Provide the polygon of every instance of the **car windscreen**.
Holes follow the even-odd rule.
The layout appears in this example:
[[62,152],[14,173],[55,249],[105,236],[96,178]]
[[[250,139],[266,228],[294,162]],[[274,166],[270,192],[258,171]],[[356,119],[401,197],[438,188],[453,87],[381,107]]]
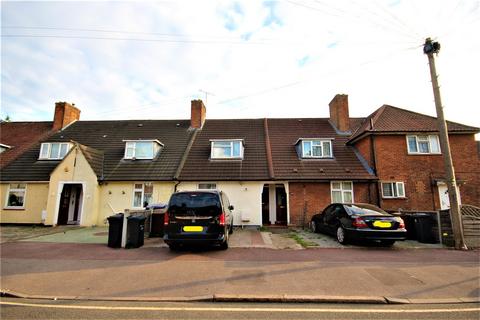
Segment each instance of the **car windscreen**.
[[347,205],[346,207],[350,213],[350,214],[355,215],[366,215],[370,216],[374,215],[379,216],[391,216],[390,214],[386,212],[379,208],[369,205],[357,205],[351,204],[353,205]]
[[193,192],[191,193],[180,193],[172,195],[170,200],[168,209],[169,213],[176,215],[186,215],[209,216],[215,216],[221,214],[221,206],[218,194],[210,193]]

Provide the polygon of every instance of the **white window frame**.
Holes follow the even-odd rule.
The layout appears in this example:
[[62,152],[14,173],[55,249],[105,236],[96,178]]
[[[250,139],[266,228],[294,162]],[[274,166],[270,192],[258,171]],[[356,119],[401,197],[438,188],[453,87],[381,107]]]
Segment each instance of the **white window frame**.
[[[405,193],[405,186],[404,182],[394,181],[384,181],[386,182],[381,182],[382,198],[390,199],[401,198],[406,198]],[[394,195],[390,196],[384,194],[384,187],[382,187],[386,184],[390,184],[392,185],[391,189]],[[402,195],[400,191],[400,190],[403,190]],[[399,188],[400,184],[403,187]]]
[[[156,139],[149,139],[145,140],[123,140],[124,143],[125,141],[124,159],[133,160],[139,159],[140,160],[151,160],[155,158],[159,151],[160,147],[164,147],[164,144],[158,140]],[[136,154],[136,143],[151,143],[152,145],[152,157],[138,157]],[[127,156],[127,150],[129,149],[133,149],[133,152],[131,156]],[[155,142],[159,147],[155,147]],[[129,145],[133,145],[133,147],[129,147]]]
[[[152,203],[153,201],[153,193],[154,195],[153,188],[153,183],[151,182],[135,182],[133,185],[132,204],[132,208],[135,209],[141,209],[145,208],[143,206],[145,199],[145,186],[147,185],[151,185],[152,187]],[[135,193],[141,191],[141,203],[140,201],[141,206],[135,206]],[[140,185],[141,183],[142,187],[141,189],[138,189],[137,190],[136,185]]]
[[[25,183],[20,182],[14,184],[24,184],[26,188],[22,189],[16,188],[11,188],[11,185],[13,184],[9,184],[6,195],[5,204],[4,208],[7,209],[23,209],[25,208],[27,192],[27,184]],[[10,196],[10,192],[12,191],[17,192],[22,192],[23,190],[23,200],[24,198],[23,205],[21,206],[10,206],[8,205],[8,201]]]
[[[351,201],[352,205],[355,201],[354,200],[354,186],[353,181],[331,181],[330,185],[331,193],[331,203],[334,203],[333,194],[334,191],[338,191],[342,193],[341,194],[342,199],[341,203],[345,203],[345,198],[344,193],[349,192],[351,193],[352,203]],[[350,183],[352,187],[351,190],[345,189],[343,189],[343,183]],[[340,183],[340,189],[336,188],[333,187],[334,182],[335,183]]]
[[[67,153],[71,150],[72,145],[71,143],[59,142],[48,142],[46,143],[42,143],[41,145],[39,157],[38,159],[41,160],[60,160],[64,158]],[[54,157],[53,158],[51,152],[53,144],[58,144],[58,154]],[[60,153],[62,146],[65,146],[66,144],[66,148],[67,148],[65,153],[61,158]],[[46,152],[47,156],[45,157],[42,156],[43,152],[46,148]]]
[[[330,139],[301,139],[302,144],[301,145],[302,154],[302,158],[311,158],[315,159],[324,158],[333,158],[333,151],[332,140]],[[305,144],[310,142],[311,146],[312,155],[306,155],[305,152]],[[321,148],[321,154],[322,155],[318,156],[313,155],[313,148],[320,146]],[[324,148],[324,143],[328,143],[329,147],[329,155],[325,155]],[[314,147],[314,142],[320,144],[315,146]]]
[[[408,154],[415,155],[420,155],[437,154],[441,154],[441,148],[439,138],[439,136],[435,134],[426,134],[424,135],[406,135],[406,139],[407,147]],[[427,140],[428,144],[428,152],[421,152],[420,149],[419,144],[419,140],[426,142]],[[417,151],[414,151],[410,149],[409,138],[415,138],[416,147]],[[438,147],[438,152],[433,152],[432,149],[432,139],[435,139]],[[424,137],[427,137],[425,141]]]
[[[221,160],[230,159],[243,159],[244,155],[244,146],[243,139],[216,139],[214,140],[210,140],[211,144],[211,156],[210,154],[211,159],[223,159]],[[214,154],[215,143],[230,143],[230,147],[231,151],[230,156],[222,157],[215,157]],[[240,153],[238,157],[233,155],[234,149],[233,144],[235,143],[239,143],[240,145],[240,150],[239,148]]]
[[3,144],[0,143],[0,153],[4,153],[3,152],[8,150],[12,147],[11,146]]
[[199,190],[215,190],[217,189],[217,185],[216,183],[212,183],[208,182],[206,183],[198,183],[197,188]]

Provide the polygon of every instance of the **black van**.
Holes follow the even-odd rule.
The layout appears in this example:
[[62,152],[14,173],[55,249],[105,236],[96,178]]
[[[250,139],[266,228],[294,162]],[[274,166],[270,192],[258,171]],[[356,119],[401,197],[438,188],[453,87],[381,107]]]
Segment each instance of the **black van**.
[[201,244],[218,245],[223,249],[228,249],[229,234],[233,233],[233,207],[230,203],[225,193],[217,190],[208,191],[185,191],[173,193],[170,199],[167,211],[164,217],[164,242],[173,250],[177,249],[184,244]]

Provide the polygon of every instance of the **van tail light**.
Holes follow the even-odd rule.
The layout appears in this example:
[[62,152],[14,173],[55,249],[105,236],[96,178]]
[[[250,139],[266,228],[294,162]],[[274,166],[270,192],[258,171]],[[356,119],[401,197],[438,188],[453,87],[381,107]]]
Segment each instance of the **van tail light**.
[[398,223],[399,221],[399,227],[397,228],[401,229],[405,229],[405,224],[403,219],[401,218],[397,218]]
[[219,217],[219,224],[222,226],[226,225],[225,224],[225,213],[222,212],[220,216]]
[[357,228],[368,228],[368,227],[366,223],[362,218],[358,217],[356,217],[353,222],[352,225]]
[[165,226],[169,224],[169,213],[167,212],[165,212],[164,217],[164,224]]

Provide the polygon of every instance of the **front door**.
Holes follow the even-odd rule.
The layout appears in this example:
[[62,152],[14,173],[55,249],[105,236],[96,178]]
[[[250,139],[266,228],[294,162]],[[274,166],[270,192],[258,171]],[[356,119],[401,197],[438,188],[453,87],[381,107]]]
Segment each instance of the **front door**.
[[65,184],[61,193],[57,225],[77,224],[80,222],[79,215],[80,206],[80,202],[82,194],[82,184]]
[[276,224],[285,225],[287,225],[287,200],[285,188],[283,185],[279,185],[275,187],[276,191],[275,195],[276,201]]
[[[447,184],[445,183],[440,182],[437,186],[438,188],[440,204],[440,209],[443,210],[449,209],[450,207],[449,195],[448,190]],[[457,186],[458,203],[461,204],[460,193]]]

